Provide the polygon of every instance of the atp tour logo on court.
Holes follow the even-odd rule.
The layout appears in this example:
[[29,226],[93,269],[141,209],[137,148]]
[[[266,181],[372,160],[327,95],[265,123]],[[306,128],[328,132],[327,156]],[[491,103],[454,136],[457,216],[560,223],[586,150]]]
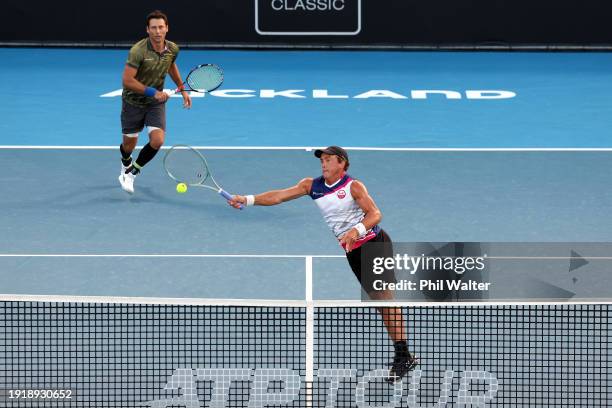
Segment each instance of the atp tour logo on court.
[[361,30],[361,0],[255,0],[254,4],[255,10],[255,31],[260,35],[357,35]]
[[337,197],[340,199],[344,199],[346,196],[346,192],[343,190],[339,190],[337,193]]
[[[417,399],[421,382],[440,382],[440,389],[436,407],[443,407],[455,397],[456,406],[470,406],[483,407],[494,398],[499,389],[499,382],[495,376],[484,370],[470,370],[457,373],[452,370],[443,371],[441,379],[423,378],[423,370],[415,370],[405,379],[389,385],[380,390],[372,391],[369,384],[376,381],[381,382],[388,376],[389,369],[377,369],[366,372],[361,377],[357,376],[357,370],[348,368],[322,368],[317,371],[317,375],[314,379],[312,395],[317,395],[317,399],[325,396],[325,408],[333,408],[338,406],[338,395],[347,398],[345,391],[348,385],[352,390],[350,397],[358,407],[371,407],[370,400],[389,401],[381,405],[379,401],[375,406],[389,408],[401,406],[403,398],[409,407],[418,407]],[[257,369],[245,368],[177,368],[163,389],[170,393],[182,395],[144,402],[137,405],[156,408],[183,407],[202,407],[217,408],[235,406],[230,403],[230,388],[234,382],[250,382],[250,388],[245,390],[248,394],[248,408],[259,408],[289,404],[298,399],[302,388],[301,376],[294,370],[283,368],[261,368]],[[198,393],[198,382],[211,382],[210,395],[205,396]],[[459,378],[458,390],[453,390],[453,378]],[[472,388],[480,391],[471,392]],[[407,389],[406,397],[403,393]]]

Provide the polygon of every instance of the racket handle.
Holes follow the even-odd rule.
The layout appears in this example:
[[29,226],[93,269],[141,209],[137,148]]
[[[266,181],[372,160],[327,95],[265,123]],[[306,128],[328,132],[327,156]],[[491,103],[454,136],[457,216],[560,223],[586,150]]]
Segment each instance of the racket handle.
[[[226,199],[229,200],[233,199],[233,196],[224,190],[222,189],[220,189],[219,192],[220,195]],[[244,205],[240,204],[240,210],[242,210],[244,209]]]
[[182,86],[173,90],[170,90],[166,92],[169,96],[171,96],[179,92],[181,92],[185,90],[184,86]]

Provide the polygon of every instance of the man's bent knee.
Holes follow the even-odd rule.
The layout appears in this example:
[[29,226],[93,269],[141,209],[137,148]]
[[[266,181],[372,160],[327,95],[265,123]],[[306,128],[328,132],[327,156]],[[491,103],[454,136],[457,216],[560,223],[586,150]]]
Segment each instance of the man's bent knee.
[[165,136],[164,130],[156,127],[149,126],[148,129],[149,134],[150,144],[154,149],[159,150],[162,146],[164,144],[164,140]]

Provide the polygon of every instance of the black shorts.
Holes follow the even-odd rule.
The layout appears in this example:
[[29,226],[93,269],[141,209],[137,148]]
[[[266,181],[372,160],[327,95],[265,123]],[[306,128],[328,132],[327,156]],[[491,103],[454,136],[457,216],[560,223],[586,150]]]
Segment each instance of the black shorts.
[[387,269],[381,274],[374,274],[373,267],[374,258],[384,257],[385,258],[393,258],[394,254],[391,239],[385,231],[381,229],[375,237],[358,248],[346,254],[347,259],[352,270],[359,281],[363,290],[367,293],[375,292],[374,283],[377,279],[388,283],[395,283],[396,281],[394,269]]
[[141,132],[145,126],[150,126],[159,128],[165,131],[166,125],[165,103],[155,103],[141,107],[132,105],[124,100],[122,102],[121,118],[122,134],[132,134]]

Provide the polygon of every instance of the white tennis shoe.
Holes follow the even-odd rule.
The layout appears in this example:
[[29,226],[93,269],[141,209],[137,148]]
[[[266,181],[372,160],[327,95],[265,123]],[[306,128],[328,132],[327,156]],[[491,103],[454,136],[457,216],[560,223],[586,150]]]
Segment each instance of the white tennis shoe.
[[131,173],[128,173],[122,172],[118,179],[120,183],[123,190],[130,194],[134,194],[134,181],[136,176],[130,172]]

